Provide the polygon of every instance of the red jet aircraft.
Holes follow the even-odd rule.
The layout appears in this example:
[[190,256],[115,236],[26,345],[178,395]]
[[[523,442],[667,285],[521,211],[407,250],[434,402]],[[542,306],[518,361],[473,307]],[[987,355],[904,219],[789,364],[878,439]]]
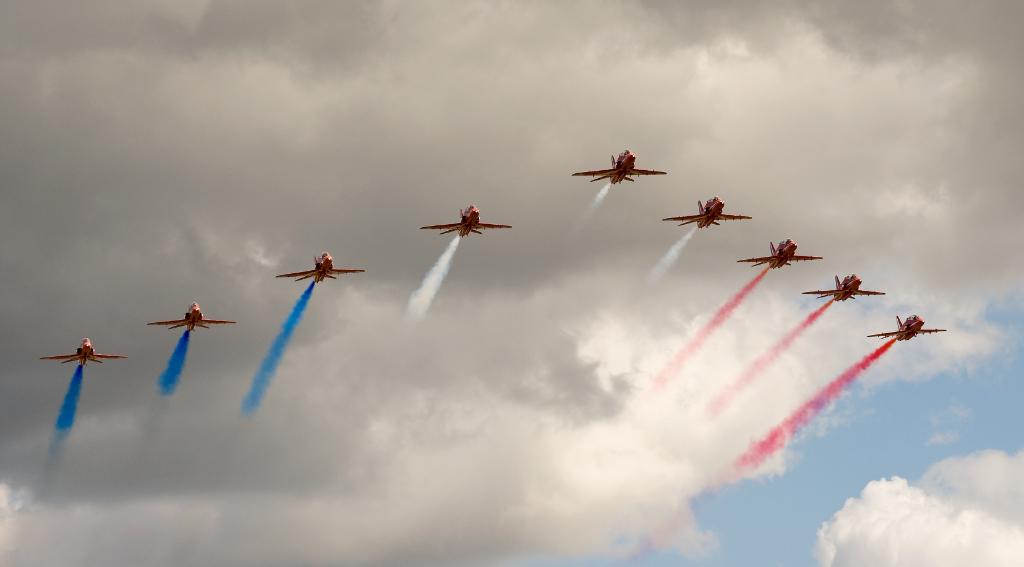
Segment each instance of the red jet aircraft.
[[40,360],[59,360],[62,364],[70,362],[77,361],[79,365],[85,365],[90,361],[102,363],[102,359],[123,359],[128,357],[122,355],[106,354],[97,354],[89,338],[83,338],[80,346],[76,349],[76,353],[70,354],[41,357]]
[[861,290],[859,288],[862,281],[855,273],[847,276],[840,282],[837,274],[835,278],[836,289],[832,290],[821,290],[801,292],[805,294],[819,295],[819,299],[831,296],[834,301],[844,301],[859,295],[885,295],[884,292]]
[[462,219],[458,223],[424,226],[420,229],[437,230],[441,230],[440,234],[445,234],[457,231],[460,237],[466,237],[471,233],[482,234],[481,230],[511,228],[511,225],[480,223],[480,210],[472,204],[467,209],[458,211]]
[[147,325],[157,325],[168,326],[169,330],[185,326],[187,331],[191,333],[196,327],[209,328],[208,325],[235,324],[235,321],[206,319],[203,314],[199,305],[194,302],[185,314],[183,319],[176,320],[158,321],[147,323]]
[[725,203],[717,195],[708,200],[705,204],[698,200],[698,208],[699,214],[693,215],[666,218],[662,221],[671,221],[680,222],[682,226],[693,223],[697,223],[697,228],[703,228],[713,225],[719,225],[719,220],[747,220],[753,218],[749,216],[723,214],[723,211]]
[[808,256],[801,256],[795,255],[797,248],[797,243],[791,239],[786,239],[779,243],[777,248],[773,243],[770,242],[771,256],[752,258],[739,260],[736,262],[749,262],[756,266],[763,264],[768,264],[769,268],[773,269],[783,267],[795,261],[805,261],[822,259],[822,257]]
[[638,169],[634,167],[635,163],[635,156],[627,149],[618,156],[611,158],[613,168],[609,169],[578,172],[571,175],[576,176],[589,176],[596,177],[590,181],[597,181],[603,179],[609,179],[611,184],[616,184],[626,180],[633,182],[634,180],[629,176],[652,175],[665,175],[667,172],[659,171]]
[[917,315],[912,315],[902,322],[897,315],[898,331],[868,335],[868,337],[877,337],[884,338],[895,337],[898,341],[909,340],[919,334],[927,334],[932,333],[945,332],[945,329],[924,329],[923,327],[925,320]]
[[279,278],[296,278],[295,281],[299,281],[314,277],[314,283],[319,283],[325,279],[336,279],[335,274],[361,273],[366,271],[362,269],[335,269],[333,266],[333,260],[331,256],[328,252],[323,252],[320,257],[314,257],[315,268],[311,270],[276,275]]

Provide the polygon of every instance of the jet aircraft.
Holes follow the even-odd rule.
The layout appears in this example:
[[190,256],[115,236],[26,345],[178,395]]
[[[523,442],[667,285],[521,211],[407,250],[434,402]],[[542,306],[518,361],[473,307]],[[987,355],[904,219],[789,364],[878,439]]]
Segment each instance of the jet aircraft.
[[210,325],[235,324],[235,321],[206,319],[198,303],[193,302],[189,310],[185,313],[184,318],[176,320],[158,321],[147,323],[147,325],[156,325],[167,326],[170,330],[185,326],[187,331],[191,332],[197,327],[206,328]]
[[314,278],[314,283],[319,283],[325,279],[336,279],[335,274],[361,273],[366,271],[362,269],[335,269],[333,266],[333,259],[329,253],[325,251],[318,257],[314,257],[315,267],[311,270],[289,273],[277,275],[278,278],[296,278],[295,281],[299,281],[311,278]]
[[909,340],[920,334],[927,334],[932,333],[945,332],[945,329],[924,329],[923,327],[925,320],[917,315],[912,315],[902,322],[898,316],[896,317],[898,325],[898,330],[893,332],[887,332],[868,335],[868,337],[875,337],[886,338],[893,337],[898,341]]
[[885,293],[876,291],[860,290],[860,286],[862,281],[855,273],[847,276],[840,282],[837,274],[835,278],[836,289],[832,290],[819,290],[802,292],[803,294],[818,295],[819,299],[831,296],[834,301],[843,301],[861,295],[885,295]]
[[440,234],[446,234],[457,231],[460,237],[466,237],[471,233],[482,234],[481,230],[492,229],[512,228],[510,225],[480,223],[480,210],[472,204],[464,210],[460,209],[459,213],[461,218],[459,222],[457,223],[423,226],[421,229],[436,230],[441,230]]
[[703,228],[713,225],[719,225],[719,221],[753,219],[750,216],[723,214],[723,211],[725,203],[717,195],[705,203],[698,200],[698,210],[699,214],[666,218],[662,221],[671,221],[680,222],[682,226],[693,223],[697,223],[697,228]]
[[105,359],[123,359],[128,357],[121,355],[96,353],[94,348],[89,338],[83,338],[80,346],[76,349],[76,353],[70,354],[41,357],[40,360],[59,360],[62,364],[70,362],[77,361],[79,365],[85,365],[90,361],[100,363]]
[[822,257],[810,256],[801,256],[795,255],[797,248],[797,243],[791,239],[787,239],[780,242],[777,247],[770,241],[771,256],[760,257],[738,260],[736,262],[748,262],[756,266],[767,263],[770,269],[780,268],[788,265],[792,262],[799,261],[805,261],[822,259]]
[[612,185],[622,182],[623,180],[636,181],[629,176],[654,175],[665,175],[667,172],[660,171],[639,169],[635,168],[635,155],[627,149],[617,157],[612,156],[611,160],[613,168],[609,169],[596,170],[573,173],[572,176],[591,176],[595,178],[590,181],[596,181],[604,179],[608,179]]

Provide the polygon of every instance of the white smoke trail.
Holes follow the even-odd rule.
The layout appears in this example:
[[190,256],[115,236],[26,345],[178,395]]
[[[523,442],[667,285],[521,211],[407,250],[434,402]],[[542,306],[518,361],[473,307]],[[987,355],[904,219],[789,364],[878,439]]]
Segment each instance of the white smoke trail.
[[606,183],[602,188],[596,195],[590,206],[589,213],[591,213],[600,207],[607,196],[609,192],[611,187],[611,183]]
[[574,227],[571,232],[575,233],[579,231],[587,224],[589,220],[596,211],[600,207],[610,191],[611,183],[606,183],[595,196],[589,207],[588,207],[578,219]]
[[655,283],[671,268],[678,259],[683,249],[695,233],[698,228],[692,227],[689,231],[684,234],[677,242],[673,244],[653,268],[650,272],[648,278],[648,283]]
[[411,295],[407,308],[407,317],[414,320],[419,320],[425,315],[449,270],[455,253],[462,237],[456,235],[431,269],[426,274],[421,284]]

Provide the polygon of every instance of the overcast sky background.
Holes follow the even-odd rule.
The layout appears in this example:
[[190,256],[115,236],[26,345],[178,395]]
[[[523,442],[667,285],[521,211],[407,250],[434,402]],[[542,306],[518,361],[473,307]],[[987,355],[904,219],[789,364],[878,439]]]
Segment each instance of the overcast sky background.
[[[1020,565],[1024,554],[1024,502],[1019,338],[1024,260],[1024,116],[1021,112],[1024,5],[1011,2],[569,2],[102,1],[87,3],[15,0],[0,5],[0,343],[0,564],[31,565],[765,565]],[[894,329],[896,317],[913,313],[950,332],[899,344],[793,446],[749,476],[712,492],[733,459],[841,370],[877,345],[863,335]],[[798,294],[853,272],[889,295],[836,305],[729,413],[710,421],[703,405],[817,303]],[[768,242],[790,237],[824,260],[775,271],[664,392],[648,393],[653,376],[717,306],[757,272],[733,260],[768,253]],[[325,248],[339,265],[368,271],[316,287],[306,316],[258,415],[241,419],[239,404],[266,348],[303,287],[271,276],[303,268]],[[35,359],[73,349],[83,336],[130,359],[87,368],[76,426],[45,490],[40,481],[54,421],[72,369]],[[404,319],[405,302],[448,241],[417,227],[451,221],[472,202],[485,220],[514,226],[464,241],[434,305],[421,323]],[[143,325],[182,313],[192,301],[239,325],[196,333],[178,393],[160,400],[155,383],[179,335]],[[700,231],[662,282],[649,286],[646,274],[683,231],[660,218],[696,212],[696,201],[717,194],[751,220]],[[599,187],[569,173],[601,167],[625,147],[637,154],[637,166],[669,172],[613,188],[600,211],[580,221]],[[639,544],[650,540],[659,550],[633,558]]]

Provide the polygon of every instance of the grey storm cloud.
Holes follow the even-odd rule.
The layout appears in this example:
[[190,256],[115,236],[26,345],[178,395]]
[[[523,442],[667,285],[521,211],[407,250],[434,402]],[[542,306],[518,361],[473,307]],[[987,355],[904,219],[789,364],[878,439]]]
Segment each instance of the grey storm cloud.
[[[728,460],[698,439],[658,432],[698,457],[651,449],[634,457],[653,476],[651,492],[610,498],[615,482],[582,475],[566,457],[592,458],[652,424],[633,410],[633,394],[688,328],[752,273],[732,260],[767,253],[768,241],[791,237],[827,261],[771,274],[769,294],[720,350],[764,347],[752,317],[762,315],[775,333],[797,309],[793,290],[815,288],[856,269],[871,287],[891,290],[882,308],[834,314],[831,334],[890,325],[894,308],[935,312],[962,323],[960,347],[946,341],[918,356],[929,372],[962,367],[992,351],[993,331],[980,317],[986,307],[1021,293],[1022,129],[1019,7],[1011,3],[895,2],[502,2],[152,1],[133,3],[6,2],[0,10],[0,320],[0,483],[34,492],[68,369],[37,362],[89,336],[101,351],[124,352],[130,359],[87,369],[78,422],[52,486],[11,517],[13,564],[136,564],[147,547],[80,538],[61,549],[43,549],[54,529],[99,529],[111,518],[153,549],[152,564],[405,564],[419,556],[438,564],[488,564],[535,553],[602,553],[617,534],[644,532],[657,517],[707,484],[713,473],[686,459]],[[319,287],[261,414],[249,421],[238,418],[238,404],[264,350],[301,288],[272,274],[302,269],[324,248],[343,266],[368,270]],[[426,320],[410,326],[401,307],[447,241],[417,227],[451,220],[469,202],[512,230],[468,239]],[[191,301],[239,325],[195,335],[179,393],[157,401],[154,382],[177,337],[143,325],[182,312]],[[645,286],[643,277],[681,231],[660,218],[694,212],[697,200],[717,194],[753,220],[698,233],[660,286]],[[626,146],[638,155],[638,166],[667,170],[669,175],[613,188],[602,208],[580,227],[580,219],[598,187],[568,174],[600,166]],[[859,343],[817,359],[829,372],[864,349]],[[687,552],[707,547],[707,536],[694,527],[679,545]],[[737,424],[720,449],[741,448],[748,433]],[[282,530],[292,520],[295,529],[241,551],[237,544]],[[762,430],[776,415],[763,412],[742,423]],[[781,369],[801,377],[810,370],[783,360]],[[807,391],[778,392],[783,406]],[[353,536],[341,544],[327,527]]]

